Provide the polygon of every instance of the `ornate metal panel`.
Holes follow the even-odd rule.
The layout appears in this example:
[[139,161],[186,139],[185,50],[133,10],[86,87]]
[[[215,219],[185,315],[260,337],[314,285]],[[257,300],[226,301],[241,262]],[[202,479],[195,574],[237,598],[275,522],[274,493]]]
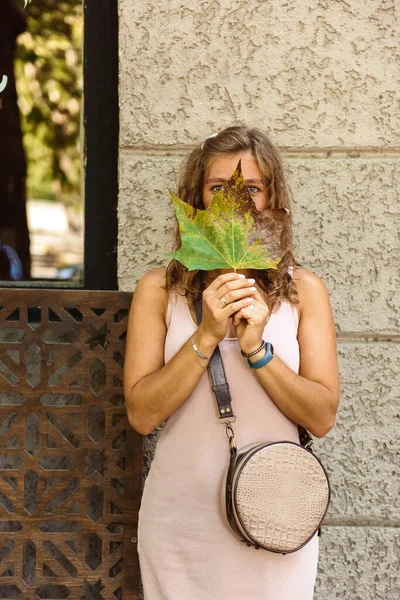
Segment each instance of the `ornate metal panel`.
[[127,318],[131,295],[123,292],[94,292],[62,290],[4,290],[0,291],[0,598],[92,600],[132,600],[138,598],[139,576],[136,549],[137,515],[141,491],[141,438],[130,429],[124,407],[122,387],[122,374]]

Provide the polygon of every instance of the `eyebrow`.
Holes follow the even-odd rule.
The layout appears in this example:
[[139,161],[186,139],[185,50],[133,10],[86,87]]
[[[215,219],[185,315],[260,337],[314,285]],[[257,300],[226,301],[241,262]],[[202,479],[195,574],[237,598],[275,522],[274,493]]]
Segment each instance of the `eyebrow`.
[[[221,177],[217,177],[215,178],[211,178],[206,181],[207,184],[212,183],[225,183],[229,180],[228,179]],[[245,179],[245,183],[248,184],[261,184],[265,183],[262,180],[254,178],[248,178],[250,179]]]

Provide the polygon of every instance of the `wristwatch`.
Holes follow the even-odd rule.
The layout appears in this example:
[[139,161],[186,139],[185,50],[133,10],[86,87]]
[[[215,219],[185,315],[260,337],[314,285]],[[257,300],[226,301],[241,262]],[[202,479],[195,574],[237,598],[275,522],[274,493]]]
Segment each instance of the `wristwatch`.
[[270,342],[266,342],[265,345],[265,354],[262,358],[255,362],[251,362],[248,358],[248,364],[251,369],[258,369],[264,366],[270,362],[273,359],[274,355],[274,350],[273,346]]

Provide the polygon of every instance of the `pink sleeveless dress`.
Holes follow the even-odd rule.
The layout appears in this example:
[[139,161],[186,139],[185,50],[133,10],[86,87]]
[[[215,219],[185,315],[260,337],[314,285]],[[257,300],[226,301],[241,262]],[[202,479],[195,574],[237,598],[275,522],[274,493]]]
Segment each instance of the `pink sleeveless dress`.
[[[283,555],[248,547],[234,535],[224,521],[221,502],[221,484],[229,459],[229,451],[224,427],[217,419],[215,401],[206,371],[196,388],[184,403],[167,421],[162,431],[144,490],[139,517],[138,547],[145,600],[312,600],[318,561],[318,536],[314,536],[306,546],[293,554]],[[235,432],[238,447],[259,441],[299,440],[297,426],[280,411],[265,391],[241,354],[237,338],[226,338],[219,344],[232,396],[232,404],[236,415]],[[264,339],[272,343],[276,354],[296,373],[299,369],[299,351],[297,339],[298,314],[295,306],[285,299],[270,318],[264,332]],[[167,321],[168,330],[165,343],[165,363],[169,361],[197,329],[185,298],[172,291],[168,304]]]

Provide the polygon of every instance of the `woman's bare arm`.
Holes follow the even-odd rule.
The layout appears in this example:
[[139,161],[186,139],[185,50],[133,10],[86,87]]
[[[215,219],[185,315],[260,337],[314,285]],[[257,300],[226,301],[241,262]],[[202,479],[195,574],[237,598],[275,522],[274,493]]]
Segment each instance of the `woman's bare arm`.
[[[149,433],[179,407],[191,393],[204,373],[204,368],[194,351],[190,339],[168,364],[164,366],[164,345],[166,334],[165,319],[168,301],[168,296],[165,287],[165,275],[162,269],[157,269],[145,275],[137,284],[129,316],[124,371],[124,384],[125,400],[129,421],[138,432],[144,435]],[[199,339],[198,342],[204,353],[208,350],[204,341]],[[209,362],[204,361],[206,367]]]
[[[282,412],[295,422],[303,426],[317,437],[322,437],[333,427],[339,402],[340,391],[334,322],[327,290],[321,279],[305,269],[296,269],[294,276],[300,301],[299,308],[300,316],[299,320],[298,339],[300,351],[300,367],[299,374],[294,373],[277,355],[267,365],[255,371],[262,385]],[[251,358],[254,362],[261,357],[256,356]]]
[[[209,361],[200,359],[193,350],[191,338],[187,341],[173,358],[164,366],[164,345],[167,330],[165,320],[168,301],[168,296],[165,286],[165,269],[155,269],[140,280],[136,288],[129,317],[124,372],[124,389],[126,406],[130,423],[140,433],[147,434],[179,408],[192,392],[204,373]],[[228,320],[233,313],[248,304],[251,282],[233,273],[228,273],[217,278],[203,294],[203,320],[195,335],[197,345],[204,355],[211,356],[217,344],[225,336]],[[224,293],[233,301],[224,309],[218,297]]]

